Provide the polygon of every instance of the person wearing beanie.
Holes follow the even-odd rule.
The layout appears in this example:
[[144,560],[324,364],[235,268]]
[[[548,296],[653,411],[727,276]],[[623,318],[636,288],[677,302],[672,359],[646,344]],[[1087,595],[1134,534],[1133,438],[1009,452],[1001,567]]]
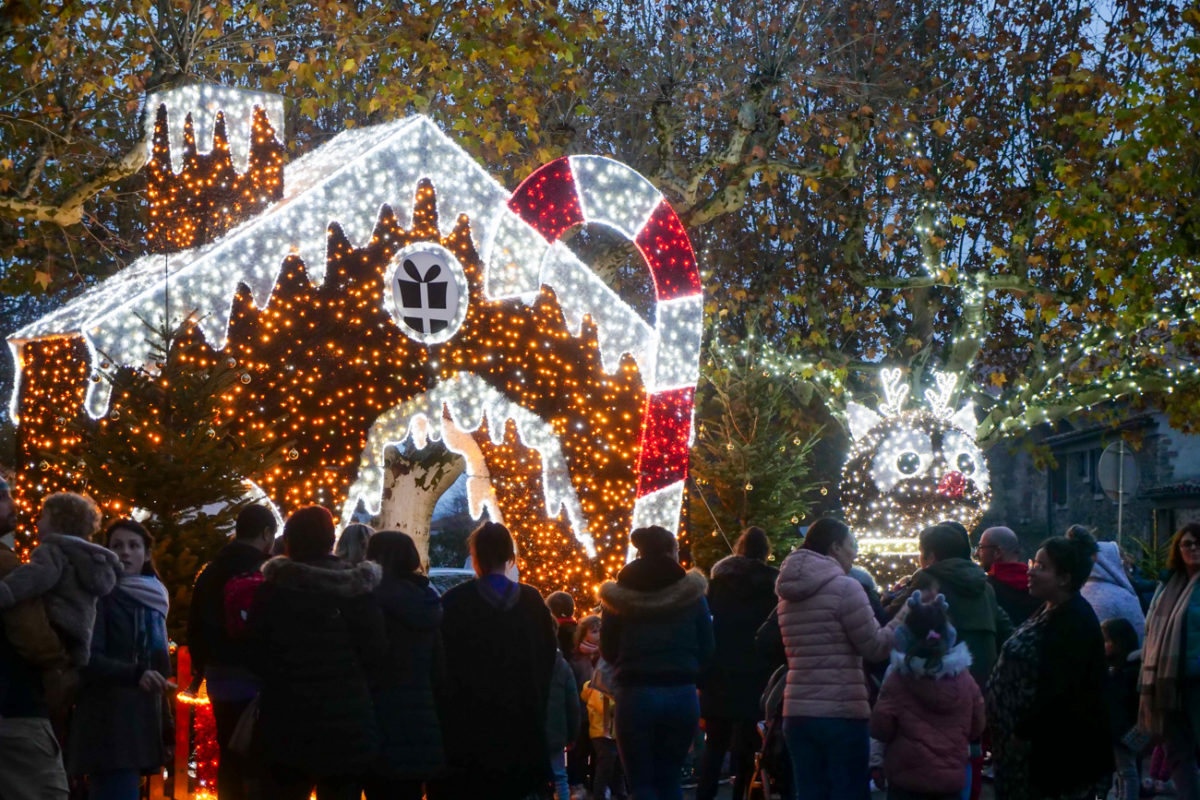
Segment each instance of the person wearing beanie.
[[715,648],[712,620],[705,596],[707,581],[698,571],[687,572],[679,564],[675,536],[660,526],[635,529],[630,538],[639,555],[618,573],[617,579],[600,585],[602,658],[612,666],[616,707],[616,738],[633,796],[639,799],[677,800],[680,796],[683,764],[698,728],[699,716],[696,683]]
[[575,611],[575,604],[574,599],[569,593],[562,591],[557,591],[548,595],[545,602],[555,620],[558,632],[557,636],[560,650],[565,658],[570,658],[574,645],[575,634],[578,624],[574,617]]
[[885,745],[884,772],[888,782],[889,800],[910,800],[917,798],[955,798],[965,786],[970,742],[980,739],[984,728],[984,699],[969,671],[972,656],[964,643],[957,642],[954,627],[949,623],[945,596],[939,594],[928,604],[919,589],[908,599],[906,623],[897,630],[889,667],[868,724],[871,736]]
[[380,607],[372,594],[382,578],[380,566],[370,560],[351,566],[332,554],[336,530],[330,512],[321,506],[309,506],[295,511],[284,524],[286,555],[270,559],[262,567],[263,578],[248,620],[255,670],[262,682],[256,740],[262,743],[265,772],[263,796],[282,799],[308,797],[315,786],[319,798],[359,797],[363,781],[377,754],[378,738],[369,679],[386,667],[386,632]]

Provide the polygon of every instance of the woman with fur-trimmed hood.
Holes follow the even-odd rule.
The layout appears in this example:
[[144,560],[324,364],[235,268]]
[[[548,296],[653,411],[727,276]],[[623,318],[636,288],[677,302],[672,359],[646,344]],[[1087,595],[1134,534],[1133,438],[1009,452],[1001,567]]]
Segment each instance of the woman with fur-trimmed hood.
[[630,537],[639,557],[622,569],[616,580],[603,583],[599,594],[603,606],[600,647],[604,659],[612,665],[615,685],[617,743],[635,799],[672,800],[681,797],[681,769],[699,723],[696,682],[715,648],[713,626],[705,596],[707,581],[698,571],[687,572],[678,564],[676,538],[664,528],[653,526],[636,529]]
[[386,638],[381,612],[371,593],[380,582],[380,566],[370,561],[351,566],[332,555],[335,525],[328,510],[312,505],[295,512],[283,526],[287,555],[269,560],[263,566],[264,581],[255,598],[249,621],[257,667],[262,679],[256,744],[262,748],[261,761],[265,766],[264,796],[275,798],[308,798],[314,786],[320,798],[360,797],[363,778],[376,757],[378,742],[369,678],[383,667]]

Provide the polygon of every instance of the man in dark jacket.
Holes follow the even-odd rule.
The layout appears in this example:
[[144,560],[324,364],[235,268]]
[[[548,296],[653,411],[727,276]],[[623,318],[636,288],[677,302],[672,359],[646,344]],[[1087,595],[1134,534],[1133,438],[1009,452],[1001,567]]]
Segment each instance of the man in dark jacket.
[[987,528],[982,534],[976,552],[981,566],[987,573],[998,603],[1009,617],[1013,626],[1018,627],[1043,604],[1028,593],[1028,564],[1022,556],[1018,537],[1011,529],[1001,526]]
[[264,580],[252,607],[249,624],[253,645],[253,663],[262,682],[257,733],[266,772],[263,796],[279,800],[306,800],[315,786],[319,800],[358,800],[368,770],[376,759],[379,741],[368,677],[384,669],[386,640],[384,620],[372,593],[380,581],[380,565],[367,561],[351,566],[332,555],[335,536],[333,517],[321,506],[309,506],[293,513],[283,527],[288,556],[273,558],[262,566]]
[[771,673],[771,664],[755,648],[755,634],[778,604],[775,588],[779,570],[766,564],[770,551],[769,539],[761,527],[750,527],[743,532],[735,544],[734,554],[713,565],[707,593],[715,640],[714,656],[699,681],[701,714],[705,721],[705,748],[697,791],[697,800],[712,800],[716,795],[721,764],[726,752],[731,752],[731,766],[735,775],[733,797],[743,797],[752,771],[758,736],[755,723],[761,719],[760,700]]
[[[0,633],[0,796],[8,800],[51,800],[68,798],[68,786],[60,752],[52,728],[43,692],[43,674],[45,670],[63,670],[67,664],[67,653],[49,623],[41,598],[31,598],[4,613]],[[21,562],[15,553],[15,511],[8,484],[0,477],[0,577],[6,575]]]
[[216,737],[220,755],[218,769],[218,793],[221,800],[240,800],[245,797],[246,770],[240,757],[228,748],[228,741],[244,711],[258,692],[258,680],[249,668],[248,643],[231,638],[225,626],[224,588],[231,578],[258,570],[267,557],[277,525],[273,512],[264,505],[251,504],[242,509],[237,518],[234,537],[197,576],[188,621],[188,636],[194,676],[191,689],[195,692],[202,680],[206,680],[216,728]]
[[546,726],[548,701],[557,648],[553,619],[536,588],[507,579],[505,568],[517,558],[510,532],[500,523],[486,522],[472,533],[468,543],[477,578],[450,589],[443,597],[443,634],[447,675],[442,718],[449,772],[445,780],[431,788],[430,797],[439,800],[519,800],[540,790],[550,778]]

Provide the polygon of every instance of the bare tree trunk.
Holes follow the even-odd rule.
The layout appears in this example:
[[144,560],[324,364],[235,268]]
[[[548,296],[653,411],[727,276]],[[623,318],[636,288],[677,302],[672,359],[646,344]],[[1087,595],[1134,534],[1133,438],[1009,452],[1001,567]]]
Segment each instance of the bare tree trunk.
[[378,530],[390,529],[402,531],[410,536],[416,545],[424,569],[428,569],[429,559],[430,529],[433,510],[438,500],[464,471],[465,465],[463,458],[448,450],[439,442],[431,442],[425,447],[414,451],[410,446],[405,453],[393,448],[388,450],[387,475],[380,512],[375,525]]

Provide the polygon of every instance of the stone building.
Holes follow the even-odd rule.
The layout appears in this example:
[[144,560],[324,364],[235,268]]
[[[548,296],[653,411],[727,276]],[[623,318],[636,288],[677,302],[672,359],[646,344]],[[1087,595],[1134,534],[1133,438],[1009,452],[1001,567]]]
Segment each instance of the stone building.
[[1075,522],[1095,528],[1100,539],[1116,539],[1118,526],[1118,505],[1102,491],[1097,467],[1104,448],[1125,437],[1137,472],[1137,488],[1126,497],[1121,514],[1121,540],[1136,555],[1140,552],[1132,539],[1161,547],[1175,530],[1185,522],[1200,521],[1200,437],[1171,427],[1164,414],[1152,412],[1133,415],[1117,426],[1082,418],[1060,422],[1055,429],[1032,432],[1026,440],[1011,439],[993,447],[987,454],[991,473],[993,499],[982,526],[1005,524],[1018,533],[1030,554],[1041,539],[1062,533]]

